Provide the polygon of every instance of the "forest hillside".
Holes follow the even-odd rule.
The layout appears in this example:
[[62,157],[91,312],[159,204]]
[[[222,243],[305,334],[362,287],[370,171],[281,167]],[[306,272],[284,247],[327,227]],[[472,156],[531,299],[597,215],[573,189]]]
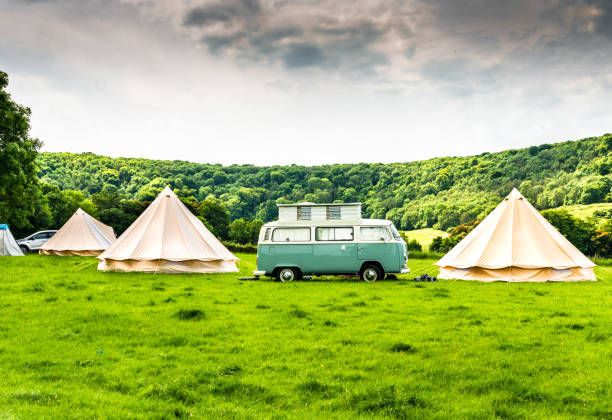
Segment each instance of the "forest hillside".
[[229,212],[230,220],[242,219],[270,221],[276,217],[276,204],[302,201],[321,202],[363,202],[364,216],[390,219],[402,230],[429,228],[445,230],[484,217],[515,186],[540,210],[558,207],[610,202],[612,198],[612,134],[601,136],[466,157],[442,157],[421,161],[387,164],[337,164],[307,167],[296,165],[286,166],[222,165],[126,158],[113,158],[87,153],[41,153],[38,158],[39,177],[47,189],[73,190],[81,192],[86,199],[103,192],[109,199],[144,203],[151,201],[166,184],[171,185],[186,202],[199,203],[209,199],[221,200]]

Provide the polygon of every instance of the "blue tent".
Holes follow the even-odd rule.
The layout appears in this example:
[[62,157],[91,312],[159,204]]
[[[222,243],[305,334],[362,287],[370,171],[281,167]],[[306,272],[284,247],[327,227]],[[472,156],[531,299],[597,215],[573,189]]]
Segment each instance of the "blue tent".
[[22,256],[24,255],[13,237],[7,224],[0,224],[0,256]]

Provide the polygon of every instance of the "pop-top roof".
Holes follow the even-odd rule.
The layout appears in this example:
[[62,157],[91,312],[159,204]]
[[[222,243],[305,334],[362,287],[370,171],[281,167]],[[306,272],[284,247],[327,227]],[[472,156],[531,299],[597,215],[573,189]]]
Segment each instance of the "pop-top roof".
[[362,203],[361,202],[347,203],[321,203],[301,202],[303,203],[285,204],[277,204],[278,207],[294,207],[298,206],[302,207],[304,206],[315,207],[319,207],[326,206],[324,207],[335,206],[354,206],[359,205],[359,207]]

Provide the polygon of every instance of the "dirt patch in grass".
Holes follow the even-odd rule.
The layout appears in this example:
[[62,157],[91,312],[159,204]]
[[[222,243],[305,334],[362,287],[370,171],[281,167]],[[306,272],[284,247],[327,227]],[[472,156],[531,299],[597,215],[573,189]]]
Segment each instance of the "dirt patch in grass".
[[298,392],[302,399],[307,398],[315,397],[320,398],[332,398],[342,392],[342,387],[338,385],[332,385],[320,382],[315,379],[311,379],[300,383],[295,387],[297,393]]
[[398,419],[415,418],[415,408],[423,408],[427,406],[426,401],[416,395],[407,395],[399,389],[394,386],[383,387],[370,389],[362,393],[353,395],[350,401],[351,405],[359,411],[372,415],[396,418]]
[[306,318],[308,317],[308,313],[298,308],[295,308],[289,312],[289,315],[292,317],[302,319],[302,318]]
[[389,351],[395,353],[403,353],[412,354],[417,352],[417,349],[413,346],[409,344],[400,342],[392,344],[389,348]]
[[201,320],[205,318],[205,314],[202,310],[196,309],[180,309],[175,315],[175,317],[181,320],[188,320],[197,321]]

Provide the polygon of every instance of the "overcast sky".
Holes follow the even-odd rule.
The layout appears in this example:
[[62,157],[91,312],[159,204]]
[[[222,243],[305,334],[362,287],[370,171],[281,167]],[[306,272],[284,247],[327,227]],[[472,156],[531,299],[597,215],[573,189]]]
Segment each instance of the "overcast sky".
[[103,155],[187,160],[207,163],[308,164],[347,162],[397,162],[452,155],[467,155],[612,133],[612,1],[606,0],[191,0],[0,0],[0,69],[9,73],[12,98],[32,109],[32,134],[44,141],[46,151],[94,152]]

